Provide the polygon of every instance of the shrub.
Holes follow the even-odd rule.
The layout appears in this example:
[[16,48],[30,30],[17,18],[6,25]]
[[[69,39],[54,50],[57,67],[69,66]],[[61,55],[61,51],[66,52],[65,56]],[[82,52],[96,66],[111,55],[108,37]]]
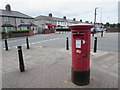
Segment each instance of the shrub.
[[28,30],[18,30],[14,31],[10,31],[13,33],[28,33],[30,31]]
[[12,37],[12,32],[10,31],[7,33],[8,37]]
[[6,38],[7,37],[7,33],[2,31],[1,33],[2,39]]
[[120,23],[117,23],[117,27],[120,27]]

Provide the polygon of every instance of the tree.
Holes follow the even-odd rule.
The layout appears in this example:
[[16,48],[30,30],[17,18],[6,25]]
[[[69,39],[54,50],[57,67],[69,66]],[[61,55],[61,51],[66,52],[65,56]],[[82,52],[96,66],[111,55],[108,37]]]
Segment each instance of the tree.
[[113,26],[114,27],[118,26],[114,23]]
[[85,23],[89,23],[89,21],[85,21]]
[[120,23],[117,23],[117,27],[120,27]]
[[101,25],[104,25],[102,22]]
[[108,27],[110,26],[110,23],[108,22],[107,21],[105,26]]

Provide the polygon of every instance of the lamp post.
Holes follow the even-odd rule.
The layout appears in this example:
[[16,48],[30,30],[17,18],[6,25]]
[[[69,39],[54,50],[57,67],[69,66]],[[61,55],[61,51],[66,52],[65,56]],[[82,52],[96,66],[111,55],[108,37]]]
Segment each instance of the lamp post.
[[97,6],[95,9],[94,20],[94,27],[93,36],[94,38],[94,32],[96,32],[96,25],[95,27],[96,23],[96,17],[97,13],[96,12],[98,8]]

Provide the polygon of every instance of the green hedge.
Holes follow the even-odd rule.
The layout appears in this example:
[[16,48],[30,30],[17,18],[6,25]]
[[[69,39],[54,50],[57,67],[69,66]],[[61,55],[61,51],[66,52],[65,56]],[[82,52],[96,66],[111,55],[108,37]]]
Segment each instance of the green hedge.
[[10,31],[13,33],[28,33],[30,31],[28,30],[18,30],[14,31]]
[[2,39],[6,37],[12,37],[13,34],[22,33],[29,33],[29,30],[13,30],[15,31],[11,31],[7,32],[8,33],[1,31],[3,32],[0,32],[2,36]]

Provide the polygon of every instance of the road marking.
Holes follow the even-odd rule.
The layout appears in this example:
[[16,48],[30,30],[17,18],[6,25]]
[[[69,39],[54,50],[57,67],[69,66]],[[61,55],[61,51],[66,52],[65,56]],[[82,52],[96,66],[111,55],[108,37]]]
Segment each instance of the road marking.
[[22,46],[28,46],[26,44],[22,44]]
[[9,42],[15,42],[19,40],[26,40],[24,39],[13,40],[10,40],[8,39]]
[[3,50],[6,50],[4,47]]
[[[3,50],[6,50],[6,48],[3,48]],[[11,47],[8,47],[8,51],[10,48]]]
[[33,44],[35,43],[30,43]]
[[[39,42],[29,43],[29,45],[32,45],[41,43],[49,41],[53,41],[59,39],[63,39],[61,38],[55,38],[51,39],[45,40]],[[11,46],[14,48],[17,48],[18,46],[19,45],[15,46]],[[22,44],[21,46],[28,46],[26,44]],[[15,40],[12,42],[16,41],[18,40]],[[4,48],[3,48],[4,50],[6,49]],[[10,50],[10,47],[9,48]]]
[[40,43],[42,42],[37,42]]
[[13,46],[11,47],[16,48],[18,46]]

